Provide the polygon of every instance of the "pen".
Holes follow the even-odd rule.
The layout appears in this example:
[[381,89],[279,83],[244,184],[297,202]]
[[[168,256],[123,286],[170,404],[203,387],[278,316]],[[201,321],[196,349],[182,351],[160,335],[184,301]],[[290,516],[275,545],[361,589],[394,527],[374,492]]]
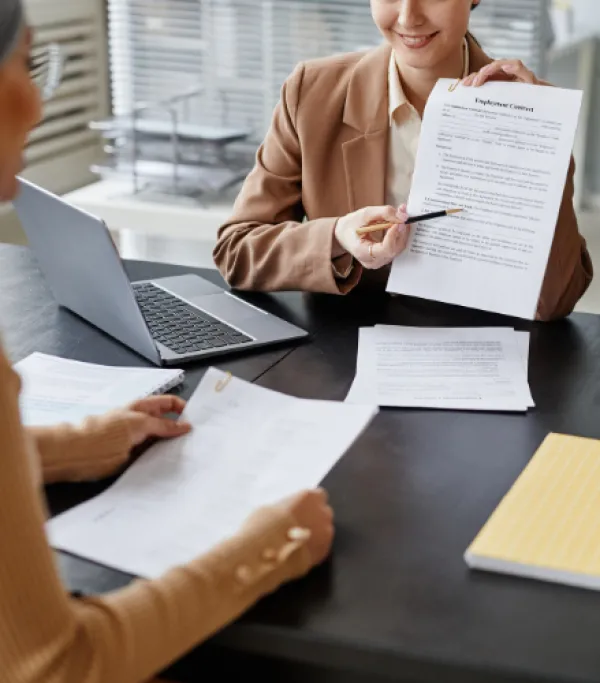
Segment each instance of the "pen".
[[[426,221],[458,213],[464,210],[456,207],[455,209],[450,209],[424,214],[417,216],[409,217],[405,224],[409,225],[414,223]],[[357,229],[356,234],[360,236],[388,229],[395,225],[394,223],[386,222],[384,223],[379,223],[366,226]]]

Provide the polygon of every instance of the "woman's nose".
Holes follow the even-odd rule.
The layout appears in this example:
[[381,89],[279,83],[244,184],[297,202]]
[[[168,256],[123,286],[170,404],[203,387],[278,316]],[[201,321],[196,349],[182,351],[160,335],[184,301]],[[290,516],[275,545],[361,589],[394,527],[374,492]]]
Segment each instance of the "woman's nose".
[[422,0],[401,0],[397,22],[399,27],[405,30],[410,30],[423,25],[425,20],[422,4]]

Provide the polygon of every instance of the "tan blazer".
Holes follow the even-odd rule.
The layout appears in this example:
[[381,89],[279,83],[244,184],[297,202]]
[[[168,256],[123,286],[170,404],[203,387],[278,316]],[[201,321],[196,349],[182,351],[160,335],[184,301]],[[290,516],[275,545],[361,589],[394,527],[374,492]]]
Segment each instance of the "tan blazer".
[[[266,291],[298,290],[339,294],[354,288],[375,287],[384,290],[389,268],[364,272],[358,265],[346,281],[334,278],[331,256],[334,230],[338,218],[363,207],[384,205],[389,133],[388,102],[388,68],[392,49],[384,44],[372,51],[335,56],[300,64],[286,82],[269,131],[258,152],[255,167],[247,178],[235,204],[233,216],[220,230],[214,254],[215,262],[230,285],[237,288]],[[571,164],[538,310],[538,318],[547,319],[568,315],[587,288],[592,278],[592,265],[583,239],[579,234],[572,201],[574,168]],[[475,72],[491,61],[475,43],[469,40],[471,72]]]

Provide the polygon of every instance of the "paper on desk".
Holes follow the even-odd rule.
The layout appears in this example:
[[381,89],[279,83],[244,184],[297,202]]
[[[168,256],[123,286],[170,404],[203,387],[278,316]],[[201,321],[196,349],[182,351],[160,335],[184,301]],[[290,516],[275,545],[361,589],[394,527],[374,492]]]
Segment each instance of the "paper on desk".
[[430,96],[425,112],[408,208],[411,215],[453,207],[464,208],[464,213],[415,225],[407,250],[394,261],[388,284],[388,291],[531,319],[535,315],[562,197],[582,99],[581,91],[503,82],[490,82],[479,88],[460,87],[449,93],[450,79],[440,79]]
[[[515,343],[522,363],[525,381],[527,381],[528,375],[530,333],[526,331],[516,331],[511,328],[460,328],[467,337],[481,339],[493,340],[498,338],[498,336],[505,340],[510,344]],[[527,384],[527,393],[529,400],[526,406],[530,408],[536,407],[529,387]],[[375,329],[391,330],[398,329],[398,326],[376,325]],[[415,329],[424,329],[422,328],[412,328]]]
[[[514,334],[517,345],[524,369],[526,378],[528,377],[529,359],[530,333],[525,331],[515,331]],[[535,404],[531,403],[532,407]]]
[[[366,346],[359,344],[357,363],[357,373],[345,401],[352,403],[359,403],[364,402],[370,391],[370,374],[367,368],[368,362],[366,355]],[[525,331],[513,331],[515,341],[517,345],[525,374],[526,378],[528,374],[530,333]],[[374,329],[385,329],[394,326],[377,325]],[[535,407],[532,396],[526,407]]]
[[[483,334],[488,338],[494,338],[498,332],[504,338],[513,338],[517,346],[523,366],[526,378],[528,374],[530,333],[526,331],[517,331],[511,328],[459,328],[466,332],[467,330],[478,336]],[[376,325],[374,329],[391,330],[398,329],[398,326],[382,325]],[[405,326],[399,329],[408,329]],[[409,328],[411,329],[424,329],[422,328]],[[485,330],[485,332],[479,332],[479,330]],[[450,328],[441,328],[445,330]],[[535,404],[532,402],[531,407]]]
[[434,408],[465,410],[480,410],[523,411],[534,405],[527,379],[526,368],[522,354],[528,341],[528,334],[516,336],[514,330],[497,328],[416,328],[379,326],[360,330],[356,378],[346,399],[350,403],[373,402],[383,406]]
[[14,366],[22,379],[23,385],[20,401],[23,423],[27,425],[46,426],[64,422],[76,424],[87,417],[104,413],[126,405],[155,393],[162,393],[183,381],[184,373],[179,370],[148,368],[115,367],[91,364],[38,353],[34,353]]
[[215,390],[217,382],[227,377],[222,372],[210,368],[187,407],[186,416],[194,425],[193,433],[178,440],[156,444],[110,488],[98,497],[50,521],[47,528],[53,547],[141,577],[156,577],[172,567],[187,562],[237,531],[248,515],[258,507],[277,501],[302,489],[316,487],[377,413],[377,407],[292,398],[233,378],[221,393]]

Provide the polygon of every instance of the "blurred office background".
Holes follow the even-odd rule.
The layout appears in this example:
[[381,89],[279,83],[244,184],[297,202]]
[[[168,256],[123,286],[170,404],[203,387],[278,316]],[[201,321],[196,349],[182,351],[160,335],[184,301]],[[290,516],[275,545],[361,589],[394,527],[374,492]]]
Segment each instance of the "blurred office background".
[[[268,125],[284,79],[299,61],[340,52],[365,49],[379,44],[380,38],[371,20],[368,0],[76,0],[26,0],[37,43],[60,42],[67,59],[64,81],[54,99],[46,105],[44,123],[33,132],[26,156],[26,176],[106,220],[124,257],[167,261],[202,267],[212,265],[211,254],[218,226],[228,215],[236,193]],[[539,75],[560,86],[583,89],[586,93],[574,152],[577,162],[576,202],[582,231],[589,241],[594,260],[600,271],[600,84],[600,0],[484,0],[472,18],[472,31],[492,57],[519,57]],[[23,243],[22,231],[9,207],[0,207],[0,241]],[[581,305],[582,310],[600,312],[600,277]]]

